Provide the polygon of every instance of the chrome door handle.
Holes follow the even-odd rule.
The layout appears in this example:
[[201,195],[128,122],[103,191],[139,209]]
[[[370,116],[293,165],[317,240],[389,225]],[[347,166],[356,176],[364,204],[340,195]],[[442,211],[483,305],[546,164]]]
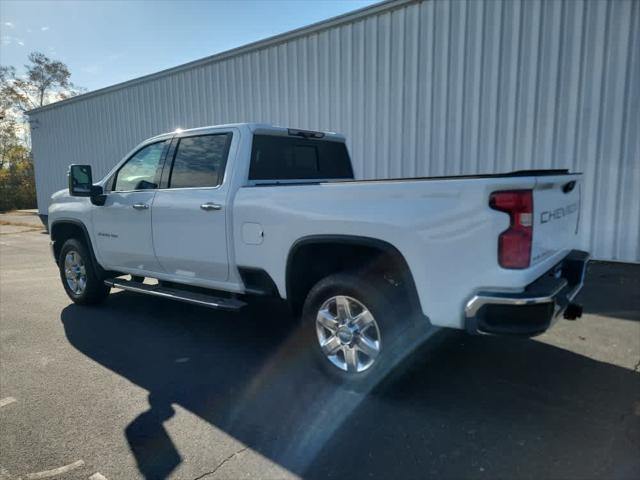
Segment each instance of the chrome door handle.
[[210,202],[208,202],[201,205],[200,206],[201,209],[207,211],[217,210],[221,210],[222,206],[221,205]]
[[140,203],[133,204],[132,208],[139,210],[145,210],[149,208],[149,205],[141,203]]

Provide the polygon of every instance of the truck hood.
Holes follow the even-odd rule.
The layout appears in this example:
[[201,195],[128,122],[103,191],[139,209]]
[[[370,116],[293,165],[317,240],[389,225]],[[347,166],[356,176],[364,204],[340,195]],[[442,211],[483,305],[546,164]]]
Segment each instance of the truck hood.
[[68,197],[69,197],[68,190],[69,189],[62,189],[52,194],[51,199],[52,202],[57,201],[63,198]]

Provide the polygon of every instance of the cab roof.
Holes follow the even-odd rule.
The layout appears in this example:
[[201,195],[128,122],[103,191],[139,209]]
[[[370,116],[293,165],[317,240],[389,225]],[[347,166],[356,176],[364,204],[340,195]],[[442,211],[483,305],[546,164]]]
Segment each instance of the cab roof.
[[169,138],[177,135],[182,136],[189,136],[195,134],[202,133],[202,134],[224,128],[247,128],[254,134],[258,134],[284,136],[296,136],[306,138],[321,139],[340,142],[345,142],[344,135],[328,131],[317,131],[285,127],[262,123],[249,122],[243,123],[235,123],[200,127],[188,129],[177,129],[172,132],[167,132],[150,138],[145,141],[158,140]]

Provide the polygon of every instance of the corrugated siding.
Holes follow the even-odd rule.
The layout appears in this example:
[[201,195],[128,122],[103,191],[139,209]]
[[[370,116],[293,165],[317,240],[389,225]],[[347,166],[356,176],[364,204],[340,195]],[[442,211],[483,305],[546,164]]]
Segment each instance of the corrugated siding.
[[584,172],[582,243],[597,258],[640,262],[640,2],[632,0],[502,1],[459,1],[427,0],[395,5],[369,15],[280,43],[153,78],[144,82],[35,113],[33,135],[39,206],[44,214],[51,193],[65,186],[65,170],[68,163],[91,163],[99,177],[137,143],[153,135],[175,129],[234,122],[253,121],[342,132],[348,139],[357,175],[364,178],[485,173],[534,168],[565,168]]

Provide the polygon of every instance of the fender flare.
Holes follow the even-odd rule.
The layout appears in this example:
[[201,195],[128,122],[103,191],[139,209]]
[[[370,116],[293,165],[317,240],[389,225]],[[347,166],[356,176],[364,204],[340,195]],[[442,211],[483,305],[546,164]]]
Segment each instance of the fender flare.
[[395,246],[388,242],[376,238],[353,235],[320,234],[316,235],[311,235],[299,238],[293,243],[288,252],[285,271],[285,285],[287,300],[290,304],[293,296],[291,279],[293,267],[293,260],[298,250],[306,245],[328,243],[361,246],[378,249],[390,255],[401,266],[403,273],[403,279],[408,287],[411,300],[421,309],[421,304],[411,269],[403,255]]
[[[50,236],[53,242],[55,242],[54,238],[53,238],[56,226],[67,224],[72,225],[79,228],[82,233],[83,238],[82,239],[87,247],[91,256],[92,263],[96,274],[100,276],[104,273],[104,270],[97,260],[89,233],[84,223],[75,219],[67,219],[63,218],[54,221],[50,227]],[[58,262],[57,257],[54,261]]]

